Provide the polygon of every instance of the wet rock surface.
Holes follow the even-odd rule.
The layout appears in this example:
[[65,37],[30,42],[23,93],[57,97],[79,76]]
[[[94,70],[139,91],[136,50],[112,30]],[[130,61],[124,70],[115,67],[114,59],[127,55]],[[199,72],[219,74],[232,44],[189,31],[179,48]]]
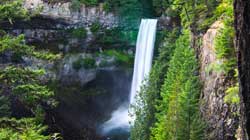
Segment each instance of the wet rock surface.
[[203,44],[200,51],[201,65],[200,73],[201,75],[201,79],[203,82],[203,86],[201,100],[201,111],[203,116],[208,123],[208,127],[207,131],[209,140],[234,140],[239,123],[239,107],[235,105],[230,105],[225,103],[224,100],[225,92],[227,88],[230,84],[230,80],[222,73],[216,72],[215,70],[208,68],[214,63],[221,63],[220,60],[216,59],[215,46],[215,39],[218,32],[221,27],[223,27],[223,23],[217,20],[206,33],[203,37]]

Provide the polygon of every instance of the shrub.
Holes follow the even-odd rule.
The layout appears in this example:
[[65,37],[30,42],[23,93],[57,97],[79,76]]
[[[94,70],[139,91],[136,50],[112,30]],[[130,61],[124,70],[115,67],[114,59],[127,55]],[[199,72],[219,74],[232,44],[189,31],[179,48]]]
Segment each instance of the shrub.
[[91,58],[80,58],[74,62],[73,63],[73,68],[77,70],[81,69],[82,68],[90,69],[95,68],[96,68],[96,63],[95,59]]
[[223,28],[219,30],[219,34],[216,36],[215,43],[216,57],[219,59],[229,58],[233,56],[235,56],[234,45],[233,41],[234,37],[234,31],[233,27],[230,27],[227,26],[223,27]]
[[[237,81],[237,83],[229,87],[228,88],[225,93],[226,93],[225,98],[224,96],[224,100],[226,103],[233,104],[238,104],[240,103],[239,92],[239,84]],[[238,78],[238,71],[236,68],[234,77],[237,78]]]
[[131,66],[133,63],[133,56],[130,55],[122,52],[121,51],[111,50],[106,50],[108,51],[104,51],[104,54],[108,56],[114,57],[116,61],[116,64],[119,65],[127,65]]
[[221,66],[226,75],[236,67],[236,54],[234,46],[234,41],[233,43],[235,32],[234,33],[233,20],[233,4],[232,0],[223,0],[219,6],[217,8],[215,12],[214,12],[217,17],[220,17],[224,25],[219,31],[215,39],[215,50],[217,59],[218,59],[223,62],[222,63]]
[[86,38],[87,36],[87,30],[86,29],[82,27],[82,28],[71,29],[71,31],[70,31],[73,37],[78,38]]
[[14,119],[2,118],[0,120],[0,139],[3,140],[19,140],[17,139],[24,140],[50,140],[52,136],[48,136],[42,134],[46,131],[47,127],[37,123],[35,119],[28,118],[24,118],[19,120]]
[[105,1],[103,5],[103,7],[104,11],[109,12],[111,12],[112,8],[109,2]]
[[80,10],[81,6],[81,2],[78,0],[72,0],[71,7],[72,10],[76,11]]
[[99,65],[101,67],[105,67],[109,65],[109,64],[106,60],[102,60]]
[[16,1],[8,0],[1,0],[0,3],[0,21],[7,20],[12,24],[14,19],[30,19],[29,14],[27,10],[23,8],[23,1],[21,0],[14,0]]
[[85,4],[87,6],[96,6],[98,4],[98,0],[72,0],[71,8],[75,11],[81,10],[80,9],[82,4]]
[[215,50],[217,59],[221,60],[222,62],[221,66],[223,66],[222,68],[226,75],[227,74],[232,70],[233,70],[236,65],[236,53],[234,47],[234,41],[233,43],[234,37],[234,30],[232,26],[225,25],[224,27],[219,30],[219,34],[216,36],[215,41]]
[[226,97],[225,95],[224,100],[226,103],[239,104],[240,100],[239,95],[238,97],[239,91],[239,84],[237,84],[233,86],[228,88],[225,93],[226,93]]
[[10,103],[9,98],[1,95],[0,98],[0,117],[6,117],[10,116]]
[[114,43],[121,42],[125,42],[125,40],[122,40],[122,33],[120,29],[118,28],[113,28],[111,29],[106,29],[97,37],[99,38],[98,42],[102,44],[110,45]]
[[94,6],[98,4],[98,0],[80,0],[80,2],[88,6]]
[[90,30],[92,33],[97,33],[101,28],[101,24],[100,23],[96,21],[97,22],[95,22],[91,25]]

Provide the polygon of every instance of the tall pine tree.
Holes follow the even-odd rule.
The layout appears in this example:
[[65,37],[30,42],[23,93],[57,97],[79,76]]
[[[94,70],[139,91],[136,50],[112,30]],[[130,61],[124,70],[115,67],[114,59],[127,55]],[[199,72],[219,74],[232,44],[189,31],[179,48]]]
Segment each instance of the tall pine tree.
[[164,44],[159,49],[159,54],[156,59],[153,66],[152,70],[148,79],[147,84],[142,87],[140,93],[138,98],[137,96],[137,104],[134,106],[136,118],[135,122],[131,130],[131,140],[149,140],[151,132],[151,128],[155,122],[156,120],[154,115],[156,112],[156,105],[158,101],[161,98],[160,93],[161,86],[163,85],[165,76],[169,67],[169,62],[173,53],[174,47],[175,47],[174,42],[179,33],[179,30],[174,30],[172,31],[167,33],[165,37]]
[[157,109],[160,112],[156,114],[157,121],[154,126],[152,130],[151,140],[185,140],[200,140],[204,139],[204,125],[199,117],[198,104],[199,95],[200,91],[197,67],[198,66],[193,49],[189,47],[189,36],[187,32],[176,41],[176,48],[173,56],[170,62],[170,64],[164,84],[162,87],[161,94],[162,100],[159,101]]
[[[10,35],[6,33],[0,29],[0,56],[5,59],[0,64],[0,104],[0,139],[3,140],[47,140],[51,139],[50,135],[45,135],[46,126],[43,125],[44,111],[42,105],[54,106],[56,102],[53,98],[53,91],[46,86],[45,81],[41,81],[41,76],[45,75],[45,70],[39,69],[29,68],[24,62],[24,58],[35,58],[42,59],[50,61],[59,58],[59,55],[55,55],[45,51],[36,51],[34,47],[25,44],[24,36],[22,35],[16,37]],[[28,19],[29,15],[28,11],[23,8],[23,0],[17,0],[15,1],[11,0],[4,0],[0,2],[0,22],[10,22],[11,24],[15,22],[14,19]],[[17,113],[13,106],[18,103],[26,110],[24,111],[31,112],[26,114],[24,113]],[[7,53],[10,57],[6,57]]]

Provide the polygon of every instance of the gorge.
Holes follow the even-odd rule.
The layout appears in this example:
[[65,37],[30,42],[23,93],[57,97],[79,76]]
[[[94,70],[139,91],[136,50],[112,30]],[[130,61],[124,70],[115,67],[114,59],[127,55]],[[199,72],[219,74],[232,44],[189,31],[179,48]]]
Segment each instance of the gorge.
[[120,0],[2,0],[0,4],[0,140],[129,140],[248,140],[249,130],[249,100],[248,96],[249,86],[249,61],[248,57],[249,33],[248,25],[249,21],[249,2],[240,0]]

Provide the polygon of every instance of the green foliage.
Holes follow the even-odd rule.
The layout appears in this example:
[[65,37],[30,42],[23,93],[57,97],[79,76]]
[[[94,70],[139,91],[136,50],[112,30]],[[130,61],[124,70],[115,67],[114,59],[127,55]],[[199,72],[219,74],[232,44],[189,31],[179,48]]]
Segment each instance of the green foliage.
[[72,31],[72,35],[75,37],[80,38],[86,38],[87,34],[87,32],[85,28],[77,28],[79,29],[75,29]]
[[94,35],[96,39],[96,40],[95,44],[99,44],[109,46],[113,46],[116,44],[123,45],[127,46],[132,44],[134,45],[136,41],[138,31],[130,30],[125,30],[117,27],[109,29],[102,28],[101,24],[97,22],[93,24],[92,24],[90,28],[91,31]]
[[102,60],[99,65],[101,67],[105,67],[110,65],[108,61],[106,60]]
[[33,70],[29,68],[25,68],[19,67],[10,66],[0,70],[0,81],[5,84],[13,85],[29,83],[39,83],[39,76],[45,74],[45,71],[41,69],[37,70]]
[[142,18],[144,13],[143,12],[142,2],[144,1],[134,0],[106,0],[104,3],[104,10],[106,10],[108,12],[112,11],[113,12],[117,13],[120,18],[120,24],[123,25],[125,26],[123,27],[132,27],[139,24],[138,21],[139,23],[140,18]]
[[109,12],[113,11],[112,10],[113,5],[108,2],[108,1],[112,1],[110,0],[108,0],[103,3],[103,7],[104,11]]
[[72,0],[71,8],[75,11],[81,10],[80,9],[83,3],[84,4],[87,6],[95,6],[99,3],[98,0]]
[[[0,139],[3,140],[48,140],[52,138],[44,134],[46,127],[40,124],[43,120],[44,111],[40,104],[46,105],[45,104],[53,106],[55,102],[52,97],[54,92],[50,90],[43,84],[47,81],[41,81],[41,77],[45,74],[45,71],[40,69],[36,70],[28,68],[23,64],[21,60],[25,57],[29,57],[43,59],[50,61],[57,59],[61,56],[59,55],[55,55],[45,51],[36,51],[34,47],[25,44],[24,36],[22,35],[15,37],[3,33],[0,37],[0,54],[2,55],[6,53],[12,54],[12,62],[16,63],[10,63],[6,65],[1,65],[0,74],[0,81],[1,85],[0,96]],[[15,19],[27,19],[27,11],[23,9],[23,5],[22,1],[18,0],[14,1],[10,0],[4,0],[0,2],[0,22],[7,20],[11,23],[13,23]],[[12,103],[10,99],[14,99],[20,101],[23,106],[33,114],[30,115],[35,117],[33,118],[25,118],[23,115],[17,116],[21,119],[10,119],[10,114],[14,111],[11,107]]]
[[197,14],[202,15],[206,15],[206,16],[203,16],[201,22],[198,23],[198,30],[202,30],[206,31],[207,27],[208,27],[212,24],[217,20],[221,19],[225,20],[232,20],[230,21],[232,24],[233,20],[233,1],[231,0],[225,0],[217,1],[211,0],[213,1],[206,1],[207,9],[208,10],[202,11],[208,13],[207,15],[204,13],[203,14],[199,13]]
[[109,66],[113,66],[115,65],[119,67],[121,66],[132,67],[133,65],[134,60],[134,56],[125,51],[114,49],[110,49],[108,50],[104,50],[104,51],[100,53],[96,53],[96,55],[100,57],[101,59],[102,57],[102,61],[101,61],[98,66],[103,67]]
[[5,36],[2,38],[0,38],[0,53],[3,53],[7,51],[12,51],[22,56],[27,55],[33,55],[33,48],[28,46],[24,44],[24,37],[25,36],[21,35],[15,38],[9,36]]
[[[204,139],[204,131],[205,125],[199,117],[198,102],[200,91],[200,85],[198,76],[196,75],[198,68],[198,64],[195,58],[194,52],[189,46],[189,41],[188,34],[185,34],[176,41],[176,48],[173,56],[170,61],[169,68],[163,85],[161,91],[161,95],[162,99],[158,101],[157,110],[160,112],[156,114],[157,121],[152,129],[151,140],[167,140],[180,139],[184,138],[190,140],[200,140]],[[199,125],[195,125],[198,123]]]
[[120,39],[121,35],[121,31],[117,28],[112,28],[114,29],[109,29],[103,30],[105,31],[97,36],[98,43],[102,44],[109,45],[119,42],[122,42],[121,37]]
[[54,60],[60,58],[61,56],[60,54],[58,55],[53,54],[46,51],[36,51],[34,47],[33,46],[29,46],[25,44],[24,36],[22,35],[21,35],[17,37],[12,37],[7,35],[1,38],[0,39],[0,54],[2,54],[8,51],[9,51],[18,56],[17,58],[21,59],[23,55],[24,56],[29,57],[31,56],[43,59],[52,60]]
[[[198,63],[195,58],[195,53],[190,47],[189,37],[190,33],[186,33],[176,41],[165,41],[166,46],[174,46],[175,50],[173,56],[167,52],[162,56],[172,56],[171,61],[163,60],[160,62],[156,61],[146,85],[142,86],[140,94],[135,105],[135,111],[136,119],[134,125],[131,130],[131,140],[181,140],[185,139],[190,140],[201,140],[206,139],[204,131],[206,126],[199,113],[199,102],[200,86],[198,74]],[[232,0],[224,0],[220,1],[214,0],[208,1],[180,0],[163,1],[159,0],[152,0],[156,14],[160,15],[164,14],[176,20],[178,25],[178,19],[180,19],[183,30],[188,29],[192,34],[197,36],[201,33],[204,33],[209,27],[212,24],[219,19],[224,22],[225,26],[219,33],[216,39],[217,46],[221,46],[216,50],[219,60],[215,63],[210,65],[207,69],[208,72],[212,70],[219,72],[223,72],[227,73],[235,68],[235,52],[232,41],[234,36],[232,24],[233,18],[232,13]],[[226,91],[225,102],[231,102],[235,103],[238,101],[237,94],[238,89],[237,84],[234,84]]]
[[222,2],[217,8],[215,12],[215,13],[218,17],[220,14],[221,19],[224,24],[224,26],[219,30],[217,35],[215,39],[215,44],[216,58],[220,60],[221,62],[219,66],[223,71],[226,75],[236,67],[236,54],[234,46],[234,41],[233,43],[235,32],[234,34],[233,21],[233,9],[232,0],[223,0]]
[[167,1],[157,0],[153,0],[153,5],[155,9],[155,14],[160,15],[164,14],[171,17],[176,19],[180,18],[183,27],[187,29],[189,28],[195,33],[204,32],[216,19],[217,18],[213,16],[213,12],[215,11],[217,4],[218,6],[218,1],[216,0],[197,1],[191,0],[175,0]]
[[93,23],[90,28],[90,31],[95,34],[96,33],[101,29],[101,24],[100,23],[96,21],[96,22]]
[[[19,87],[19,88],[25,85],[37,84],[41,84],[40,77],[40,76],[44,74],[44,70],[33,70],[19,66],[7,66],[9,67],[5,67],[1,68],[0,73],[0,79],[2,86],[1,95],[5,95],[5,93],[13,93],[14,90]],[[57,59],[60,55],[54,55],[50,53],[43,51],[45,52],[39,52],[34,49],[34,47],[26,45],[24,40],[24,36],[22,35],[21,35],[17,37],[12,37],[8,35],[7,35],[0,37],[0,54],[3,54],[7,52],[10,52],[18,56],[20,59],[25,56],[26,57],[35,57],[45,59],[53,60]],[[18,17],[23,18],[23,14],[25,10],[22,7],[22,2],[20,1],[3,1],[0,9],[6,12],[2,12],[4,13],[8,13],[10,14],[0,15],[0,16],[3,20],[7,17],[9,19],[20,18]],[[43,91],[38,91],[41,92]]]
[[125,43],[130,44],[135,45],[136,43],[138,32],[139,31],[121,31],[121,36],[118,38],[120,38],[122,42],[127,42]]
[[22,101],[29,105],[33,105],[37,103],[39,103],[40,100],[48,101],[54,94],[53,91],[49,90],[46,86],[42,86],[37,84],[26,84],[24,85],[20,85],[16,87],[13,89],[13,93],[17,95]]
[[14,119],[2,118],[0,120],[0,136],[1,140],[19,140],[17,139],[24,140],[50,140],[51,138],[50,136],[46,136],[42,134],[46,131],[46,127],[41,125],[42,124],[37,123],[34,119],[28,118],[18,120]]
[[188,2],[181,1],[183,2],[181,3],[185,3],[183,8],[182,9],[181,15],[182,25],[187,28],[190,27],[193,32],[195,33],[207,31],[205,30],[209,28],[209,27],[216,19],[217,18],[213,17],[213,13],[215,10],[218,2],[216,0],[206,1],[198,1],[188,0]]
[[214,15],[217,17],[219,17],[223,19],[227,18],[226,19],[230,18],[229,19],[233,17],[233,0],[222,0],[218,6],[217,5],[215,12],[214,10]]
[[131,129],[131,140],[149,140],[150,138],[151,132],[151,128],[154,124],[156,120],[155,116],[156,112],[157,112],[155,107],[160,99],[161,99],[160,94],[160,89],[164,82],[164,78],[168,70],[169,66],[169,62],[172,55],[172,53],[175,47],[175,41],[179,33],[180,32],[176,29],[174,30],[166,33],[166,37],[163,46],[159,48],[158,52],[160,53],[155,62],[147,82],[148,84],[141,87],[141,90],[133,109],[134,109],[134,114],[132,114],[136,116],[136,119],[132,128]]
[[227,75],[232,73],[236,66],[236,54],[234,46],[234,41],[233,43],[235,32],[234,34],[233,21],[233,7],[232,0],[223,0],[217,7],[215,11],[214,12],[214,17],[219,17],[221,22],[223,23],[223,27],[220,28],[216,36],[215,41],[215,50],[217,61],[209,65],[209,66],[206,70],[206,72],[210,72],[213,70],[219,73],[223,73]]
[[168,6],[169,8],[169,2],[168,1],[156,0],[152,0],[153,6],[156,14],[159,15],[163,14],[167,8]]
[[80,0],[81,3],[83,3],[88,6],[94,6],[98,4],[98,0]]
[[95,59],[91,58],[85,58],[83,61],[83,66],[88,69],[93,68],[97,67],[96,66],[96,62]]
[[72,0],[71,9],[74,9],[72,10],[76,11],[80,10],[81,6],[81,2],[78,0]]
[[71,35],[76,38],[83,39],[85,39],[87,36],[87,30],[83,27],[79,28],[70,29],[68,30]]
[[226,26],[224,27],[219,30],[218,36],[217,34],[215,41],[215,45],[216,55],[217,59],[225,59],[229,58],[233,56],[235,56],[234,43],[233,44],[234,35],[234,31],[233,27],[230,27]]
[[[240,83],[236,82],[237,83],[229,87],[228,88],[225,93],[226,93],[225,98],[224,96],[224,100],[226,103],[233,104],[238,104],[240,103],[239,90],[239,84]],[[238,71],[236,68],[234,77],[237,78],[238,78]]]
[[23,4],[23,0],[17,0],[13,1],[9,0],[4,0],[0,2],[0,21],[7,20],[11,23],[13,23],[13,20],[19,18],[19,19],[21,18],[23,19],[28,18],[28,14],[27,10],[23,9],[22,4]]
[[96,63],[95,59],[91,58],[81,58],[77,59],[75,62],[74,61],[72,65],[74,69],[78,70],[82,68],[91,69],[96,68]]
[[221,65],[220,61],[216,61],[218,62],[212,63],[209,65],[208,64],[208,68],[207,66],[205,70],[206,74],[208,74],[214,70],[215,72],[219,73],[223,72],[224,73],[225,72],[223,67]]
[[225,95],[224,100],[226,103],[239,104],[240,103],[240,99],[238,93],[239,95],[239,84],[234,85],[236,86],[229,87],[226,91],[226,97]]
[[103,53],[103,55],[107,56],[114,57],[117,65],[120,66],[118,65],[123,65],[132,66],[134,58],[133,56],[128,54],[121,51],[119,51],[112,49],[114,50],[105,50]]
[[5,117],[6,117],[10,116],[10,103],[9,98],[1,95],[0,98],[0,118]]
[[[40,77],[44,74],[45,74],[45,71],[40,69],[38,70],[34,70],[27,68],[15,67],[11,66],[0,70],[0,81],[5,85],[3,86],[10,87],[7,89],[14,94],[24,103],[32,109],[36,109],[40,102],[45,102],[52,106],[55,106],[56,102],[50,97],[54,96],[52,91],[48,89],[48,87],[41,85]],[[1,91],[4,92],[6,91]]]

